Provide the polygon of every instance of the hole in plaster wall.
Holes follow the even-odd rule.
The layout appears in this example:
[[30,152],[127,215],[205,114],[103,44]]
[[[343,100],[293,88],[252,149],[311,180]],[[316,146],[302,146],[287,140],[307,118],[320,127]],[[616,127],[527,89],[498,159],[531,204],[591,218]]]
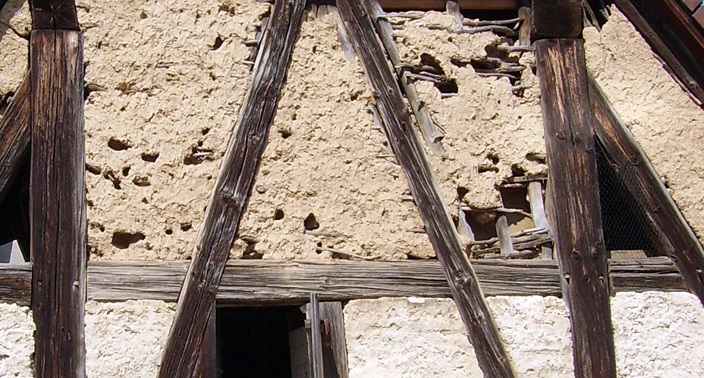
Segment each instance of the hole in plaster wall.
[[116,151],[123,151],[129,149],[132,145],[128,142],[124,142],[117,139],[113,137],[111,137],[108,142],[108,147]]
[[435,84],[435,86],[440,92],[441,93],[458,93],[458,88],[457,81],[454,79],[447,79]]
[[201,130],[201,134],[204,136],[208,134],[209,133],[211,129],[208,127],[206,127]]
[[85,164],[86,170],[86,171],[92,174],[96,175],[100,175],[102,171],[98,166],[88,163]]
[[276,220],[280,220],[284,218],[284,211],[281,209],[276,209],[274,213],[274,219]]
[[491,152],[486,155],[486,158],[492,162],[494,164],[498,164],[500,160],[498,154],[494,153],[495,152]]
[[138,242],[145,239],[145,235],[140,232],[135,232],[133,233],[129,232],[117,231],[113,233],[112,238],[111,244],[119,249],[127,249],[130,245]]
[[311,213],[305,218],[304,223],[304,229],[310,231],[318,229],[320,226],[316,219],[316,218],[313,213]]
[[195,147],[192,147],[190,153],[185,156],[183,162],[186,165],[197,165],[202,163],[207,160],[212,160],[213,151],[210,149],[203,148],[199,146]]
[[546,156],[544,153],[530,152],[525,155],[525,156],[527,160],[542,164],[546,164]]
[[103,176],[103,177],[112,182],[114,188],[120,190],[121,188],[121,180],[119,176],[115,174],[115,172],[110,169],[108,169]]
[[532,219],[527,214],[531,214],[530,204],[528,200],[527,187],[505,188],[503,187],[499,189],[502,201],[503,207],[507,209],[522,211],[525,214],[517,213],[507,213],[505,214],[509,227],[510,232],[513,233],[523,230],[533,228],[534,226]]
[[283,139],[286,139],[292,135],[292,131],[290,129],[286,128],[282,128],[277,130]]
[[143,11],[141,11],[140,15],[140,19],[145,19],[147,18],[147,14]]
[[156,162],[160,154],[158,152],[155,152],[151,153],[142,153],[141,156],[142,160],[146,162],[152,162],[150,163]]
[[460,186],[459,187],[458,185],[457,190],[458,199],[461,200],[469,191],[467,188]]
[[141,187],[145,187],[150,186],[150,182],[148,177],[144,176],[137,176],[132,180],[135,185]]
[[478,172],[481,173],[492,172],[497,173],[499,172],[499,168],[492,164],[487,162],[484,162],[479,164],[478,168]]
[[167,228],[165,231],[165,232],[167,235],[171,235],[173,234],[173,230],[171,228]]
[[490,210],[484,211],[479,210],[475,211],[473,210],[465,213],[466,217],[465,218],[471,229],[474,234],[476,240],[486,240],[497,236],[495,225],[496,213]]
[[127,166],[122,169],[122,175],[126,177],[129,175],[131,168],[132,167]]
[[190,222],[183,222],[185,223],[181,223],[180,226],[181,231],[185,231],[183,232],[189,231],[192,227],[192,223]]
[[515,177],[525,176],[526,171],[521,167],[517,164],[515,162],[511,167],[512,175]]

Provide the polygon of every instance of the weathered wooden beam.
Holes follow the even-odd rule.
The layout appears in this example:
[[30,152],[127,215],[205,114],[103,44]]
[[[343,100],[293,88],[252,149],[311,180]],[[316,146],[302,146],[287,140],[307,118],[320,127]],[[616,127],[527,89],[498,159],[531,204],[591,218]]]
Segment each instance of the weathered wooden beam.
[[165,348],[159,374],[160,378],[191,378],[195,361],[202,342],[209,314],[213,311],[218,285],[256,177],[270,128],[286,77],[294,45],[298,37],[305,7],[305,0],[278,0],[275,4],[260,47],[253,71],[253,80],[241,109],[234,134],[227,149],[203,223],[199,232],[190,267],[182,288],[173,324]]
[[33,316],[36,324],[35,343],[35,377],[85,377],[84,307],[86,294],[86,250],[85,155],[83,104],[83,41],[80,31],[33,30],[30,42],[30,112],[32,142],[31,151],[30,204],[31,240],[31,255],[33,259],[32,298]]
[[217,311],[211,311],[201,348],[194,375],[195,378],[214,378],[218,376],[217,367]]
[[348,369],[348,362],[344,326],[344,319],[342,303],[338,301],[333,302],[320,302],[320,317],[323,324],[322,330],[324,373],[324,378],[348,378],[349,374]]
[[29,124],[30,121],[29,80],[25,75],[25,78],[15,94],[2,119],[0,119],[0,204],[3,201],[12,182],[22,168],[22,162],[26,158],[31,135]]
[[704,304],[704,249],[694,233],[682,215],[647,157],[633,137],[626,125],[622,122],[596,81],[590,77],[589,84],[591,103],[594,115],[594,129],[601,145],[610,158],[610,161],[618,175],[622,177],[624,184],[639,203],[656,233],[655,243],[658,249],[670,256],[677,266],[689,290],[698,296]]
[[472,266],[462,250],[456,230],[443,199],[423,148],[416,135],[398,85],[386,59],[384,49],[379,41],[370,16],[374,14],[368,1],[363,5],[361,1],[337,0],[338,10],[364,68],[383,122],[384,129],[390,145],[407,178],[411,191],[424,222],[426,231],[437,255],[443,266],[445,275],[452,290],[453,297],[466,327],[480,366],[485,375],[493,377],[515,377],[514,372]]
[[563,288],[570,312],[572,330],[575,377],[616,377],[615,355],[609,297],[610,288],[606,252],[603,239],[593,130],[589,99],[583,40],[574,38],[542,39],[534,43],[541,94],[542,110],[545,133],[549,171],[552,208],[553,235],[562,277]]
[[[308,303],[310,291],[317,290],[322,301],[345,301],[353,299],[370,299],[386,297],[450,297],[451,293],[438,261],[400,261],[378,262],[338,260],[320,261],[301,260],[297,261],[234,260],[227,263],[217,295],[217,306],[269,306],[300,305]],[[180,287],[188,268],[188,261],[160,262],[91,262],[88,266],[88,300],[115,302],[131,300],[161,300],[169,302],[177,302]],[[523,296],[528,295],[561,296],[558,263],[547,260],[473,260],[472,263],[486,296]],[[675,265],[666,256],[643,259],[624,259],[610,260],[610,280],[615,292],[634,291],[687,291],[686,287]],[[0,302],[29,305],[31,292],[31,264],[0,266]]]
[[[640,33],[651,47],[662,59],[666,66],[678,80],[699,102],[700,106],[704,105],[704,69],[701,65],[704,55],[704,42],[699,35],[695,42],[692,38],[687,38],[689,45],[685,45],[683,41],[688,32],[694,35],[702,33],[696,28],[687,27],[686,31],[678,33],[672,31],[677,28],[676,23],[680,23],[668,8],[661,2],[633,0],[613,0],[617,7],[624,14]],[[664,20],[665,14],[670,14],[669,20]],[[673,3],[668,1],[669,6]]]
[[77,15],[75,0],[30,0],[30,5],[32,16],[32,26],[33,30],[41,29],[60,30],[80,30]]
[[31,287],[32,267],[30,263],[23,263],[25,264],[11,265],[4,264],[0,265],[0,302],[7,303],[17,303],[15,304],[26,306],[31,304]]

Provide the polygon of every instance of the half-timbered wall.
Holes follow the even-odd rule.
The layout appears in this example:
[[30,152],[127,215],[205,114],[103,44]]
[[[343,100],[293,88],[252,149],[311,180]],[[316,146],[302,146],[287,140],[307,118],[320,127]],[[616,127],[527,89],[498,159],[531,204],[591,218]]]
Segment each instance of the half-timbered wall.
[[[85,39],[87,99],[85,109],[89,237],[92,260],[185,259],[190,253],[233,125],[250,79],[247,42],[254,39],[268,6],[255,2],[202,1],[195,5],[187,2],[77,2]],[[369,258],[400,259],[435,255],[425,235],[417,231],[423,224],[408,193],[405,179],[366,108],[372,97],[360,65],[347,59],[338,39],[335,16],[322,14],[304,23],[252,198],[231,256],[275,259],[334,258],[330,248]],[[431,55],[457,84],[458,96],[448,95],[429,82],[417,82],[418,91],[434,119],[445,127],[447,160],[429,156],[452,214],[457,215],[457,187],[465,187],[464,204],[477,209],[502,206],[495,185],[518,171],[527,174],[545,173],[547,167],[539,162],[544,146],[537,81],[530,69],[524,70],[519,96],[508,80],[477,76],[470,62],[485,59],[487,47],[499,42],[496,34],[456,35],[427,26],[452,26],[452,17],[431,12],[418,19],[392,18],[402,59],[417,65],[423,53]],[[701,124],[703,113],[661,66],[627,20],[616,9],[601,32],[585,29],[587,65],[666,183],[694,232],[703,233],[704,161]],[[450,300],[353,300],[344,308],[351,376],[436,375],[481,376],[455,309]],[[611,301],[619,374],[624,377],[704,376],[700,362],[704,354],[694,341],[704,338],[704,315],[699,302],[689,293],[618,293]],[[89,376],[154,376],[175,306],[156,302],[88,304],[86,308],[87,371]],[[506,347],[520,376],[571,376],[572,363],[567,314],[562,301],[554,297],[488,297]],[[0,17],[0,101],[18,87],[27,68],[29,18],[26,3],[10,0]],[[0,304],[0,375],[31,376],[32,322],[29,308]],[[309,213],[315,215],[314,230],[304,234]],[[532,55],[526,52],[519,62],[533,65]],[[396,359],[410,354],[418,358]]]

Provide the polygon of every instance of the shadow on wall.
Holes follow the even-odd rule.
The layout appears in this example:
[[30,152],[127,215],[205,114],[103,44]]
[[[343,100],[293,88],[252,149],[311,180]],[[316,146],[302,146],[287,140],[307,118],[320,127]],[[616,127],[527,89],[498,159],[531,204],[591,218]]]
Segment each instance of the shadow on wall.
[[26,0],[0,0],[0,43],[6,34],[9,28],[10,21],[14,16],[22,7],[25,1]]

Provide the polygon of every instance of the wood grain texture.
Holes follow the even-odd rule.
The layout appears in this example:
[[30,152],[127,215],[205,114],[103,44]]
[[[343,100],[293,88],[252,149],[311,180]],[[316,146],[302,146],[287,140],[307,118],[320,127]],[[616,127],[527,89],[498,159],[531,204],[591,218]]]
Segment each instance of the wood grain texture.
[[196,365],[194,377],[197,378],[214,378],[218,377],[217,342],[217,320],[216,322],[217,311],[211,311],[204,337],[201,347],[199,357]]
[[77,15],[75,0],[30,0],[30,5],[32,16],[32,26],[33,30],[41,29],[58,30],[80,30]]
[[[217,295],[217,306],[293,306],[308,303],[310,291],[317,290],[322,301],[344,301],[354,299],[372,299],[386,297],[452,297],[439,261],[402,261],[374,262],[341,260],[335,261],[294,261],[236,260],[228,262]],[[169,302],[177,302],[180,287],[188,268],[188,261],[170,262],[91,262],[88,266],[88,299],[105,302],[117,302],[131,300],[161,300]],[[523,296],[528,295],[561,296],[559,270],[555,261],[537,260],[474,260],[472,262],[485,295]],[[687,291],[686,287],[675,265],[665,256],[643,259],[619,259],[610,261],[610,276],[614,292],[631,291]],[[30,303],[31,287],[31,264],[0,266],[0,302],[25,305]]]
[[[689,27],[677,34],[672,32],[682,21],[676,18],[663,2],[632,0],[613,0],[617,7],[630,21],[660,58],[665,62],[666,66],[678,80],[699,102],[700,106],[704,103],[704,67],[700,64],[704,59],[704,38],[699,38],[695,41],[688,37],[689,45],[684,44],[685,36],[693,31]],[[668,20],[663,19],[666,14],[671,15]],[[699,52],[692,51],[693,45]],[[701,34],[699,32],[692,35]]]
[[591,76],[589,81],[591,105],[594,115],[594,128],[600,144],[609,156],[610,163],[632,195],[640,205],[647,217],[647,221],[652,225],[656,235],[654,242],[658,250],[665,252],[677,266],[688,288],[704,303],[704,249],[684,218],[647,157],[633,137],[628,128],[620,119],[596,81]]
[[83,39],[79,31],[34,30],[31,35],[30,50],[30,106],[32,135],[30,193],[31,255],[33,259],[32,306],[36,326],[35,341],[35,377],[85,377],[84,307],[86,294],[86,252],[85,153],[83,103]]
[[261,43],[253,71],[253,80],[241,109],[234,133],[227,149],[203,223],[199,232],[190,267],[185,279],[178,303],[175,317],[164,352],[159,374],[160,378],[191,378],[209,316],[214,307],[217,288],[231,247],[235,237],[258,171],[268,134],[286,77],[294,44],[298,37],[305,7],[305,0],[278,0],[273,7],[271,17]]
[[31,305],[31,287],[32,267],[30,263],[15,265],[8,265],[4,264],[0,265],[0,302],[5,303],[15,303],[19,305],[26,306]]
[[21,165],[28,153],[28,148],[31,137],[30,126],[30,106],[29,95],[30,85],[29,80],[25,75],[25,78],[13,97],[12,101],[6,110],[0,122],[0,204],[4,200],[11,184],[21,169]]
[[583,12],[581,0],[532,0],[532,8],[530,14],[531,38],[533,41],[550,38],[574,38],[581,37],[583,26]]
[[344,318],[342,302],[336,301],[334,302],[320,302],[320,318],[323,325],[322,330],[324,373],[324,378],[348,378],[349,374],[348,369],[348,364],[347,347],[344,329]]
[[337,0],[338,9],[348,34],[356,50],[372,88],[375,100],[380,113],[385,132],[396,159],[402,167],[425,225],[426,231],[437,255],[442,264],[456,304],[467,329],[470,341],[474,348],[479,364],[485,375],[493,377],[515,377],[513,370],[474,271],[460,244],[456,230],[432,172],[423,148],[415,133],[399,87],[386,58],[385,52],[378,38],[369,15],[374,14],[368,1],[363,2],[351,0]]
[[321,329],[320,306],[317,293],[310,293],[310,302],[307,308],[306,317],[310,327],[309,350],[309,357],[311,376],[313,378],[326,378],[324,371],[322,336]]
[[589,99],[583,39],[545,39],[534,43],[541,94],[549,177],[558,179],[552,179],[550,189],[554,226],[552,230],[562,277],[563,288],[570,312],[572,330],[575,376],[579,378],[616,377],[615,355],[609,296],[610,288],[606,252],[603,239],[593,130]]

